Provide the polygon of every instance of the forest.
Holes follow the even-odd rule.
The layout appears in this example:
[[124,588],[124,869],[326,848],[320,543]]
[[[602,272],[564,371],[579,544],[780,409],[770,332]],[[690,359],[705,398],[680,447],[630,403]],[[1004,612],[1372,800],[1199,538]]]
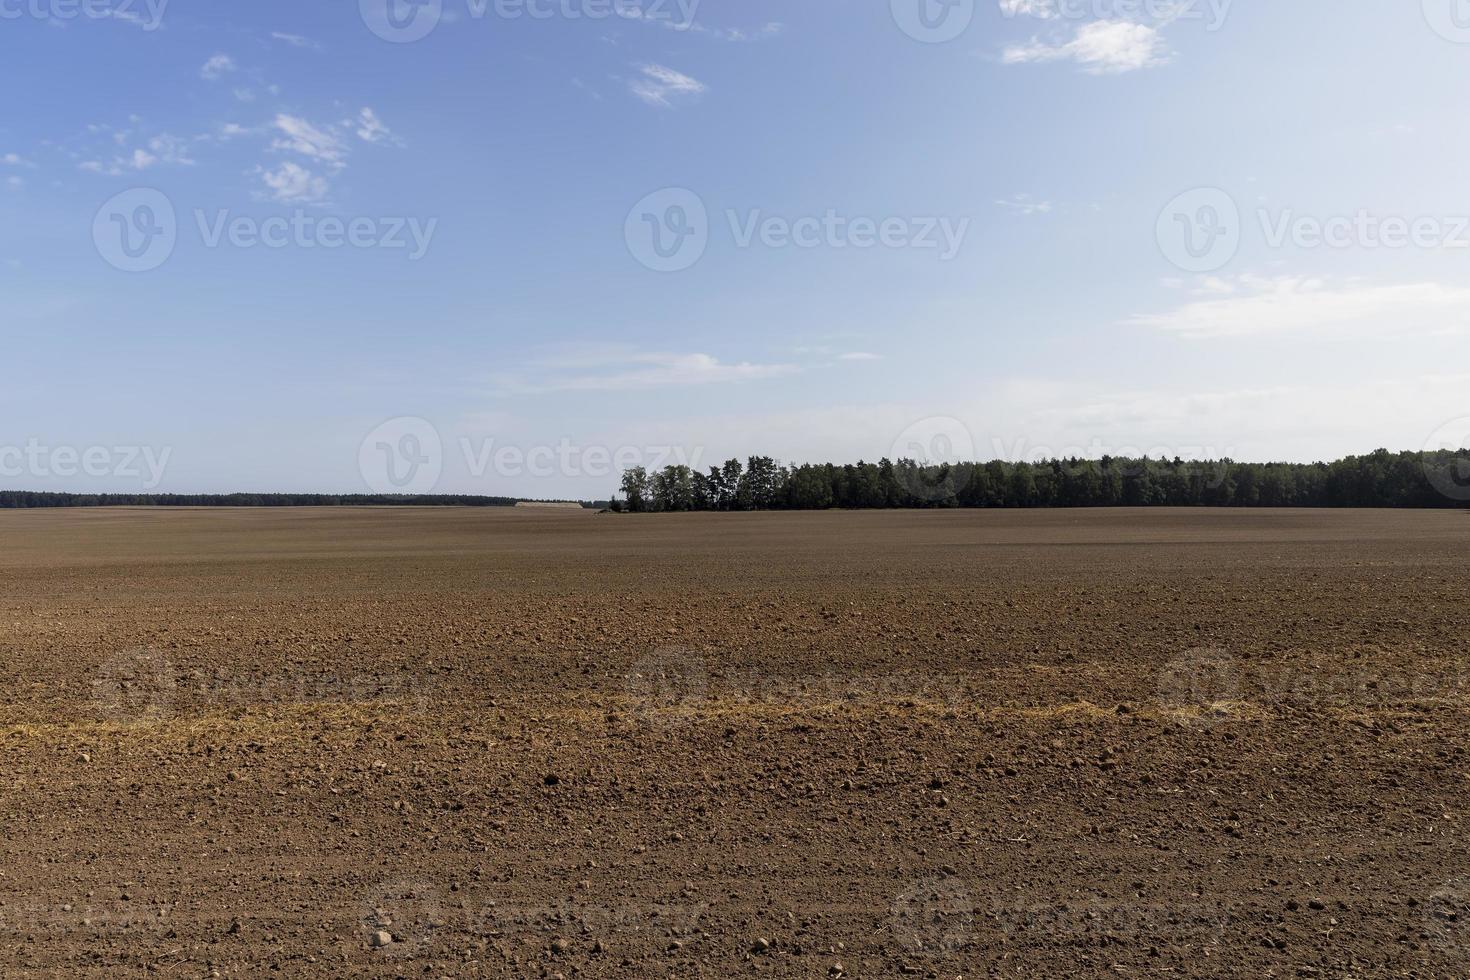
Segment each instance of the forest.
[[636,512],[931,508],[1157,507],[1307,507],[1438,508],[1465,507],[1470,500],[1470,451],[1424,453],[1380,451],[1327,463],[1252,463],[1104,457],[1097,460],[1074,458],[1038,461],[923,465],[908,459],[872,463],[784,465],[767,456],[752,456],[743,464],[735,458],[704,473],[685,466],[669,466],[653,473],[639,467],[626,471],[612,509]]

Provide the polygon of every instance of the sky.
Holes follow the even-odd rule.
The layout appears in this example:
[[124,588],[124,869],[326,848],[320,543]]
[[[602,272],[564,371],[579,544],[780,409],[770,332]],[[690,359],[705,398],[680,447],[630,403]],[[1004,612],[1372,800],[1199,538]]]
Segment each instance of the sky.
[[1470,75],[1470,3],[1460,0],[1242,2],[1137,0],[383,0],[201,4],[178,0],[0,0],[0,76],[11,95],[0,121],[0,335],[11,368],[0,391],[0,488],[92,492],[434,492],[605,498],[625,465],[710,464],[758,453],[788,462],[1131,455],[1309,461],[1368,451],[1464,445],[1470,426],[1470,222],[1464,94]]

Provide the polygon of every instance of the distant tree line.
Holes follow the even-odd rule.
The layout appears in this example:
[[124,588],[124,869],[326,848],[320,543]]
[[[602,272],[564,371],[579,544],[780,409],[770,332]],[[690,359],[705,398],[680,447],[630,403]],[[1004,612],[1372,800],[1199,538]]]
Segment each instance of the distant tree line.
[[20,508],[126,506],[192,507],[303,507],[336,506],[459,507],[513,507],[525,498],[461,495],[428,495],[406,496],[359,494],[338,495],[271,493],[242,493],[218,495],[198,494],[86,494],[0,490],[0,509]]
[[1470,452],[1398,453],[1382,450],[1333,462],[1308,464],[1115,458],[924,465],[908,459],[873,463],[781,465],[768,456],[751,456],[744,465],[733,459],[704,473],[678,464],[652,473],[641,467],[625,471],[613,509],[641,512],[928,508],[1018,508],[1135,506],[1440,508],[1466,506],[1470,498]]

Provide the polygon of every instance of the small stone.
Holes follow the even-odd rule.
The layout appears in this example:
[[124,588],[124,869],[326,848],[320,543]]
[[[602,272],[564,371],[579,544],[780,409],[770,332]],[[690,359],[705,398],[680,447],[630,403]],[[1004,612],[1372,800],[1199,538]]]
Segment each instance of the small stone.
[[370,939],[370,943],[373,948],[382,948],[390,945],[393,941],[391,934],[386,931],[379,930],[373,933]]
[[552,952],[558,955],[566,954],[570,950],[571,946],[570,942],[566,939],[561,937],[556,937],[550,944]]
[[763,954],[769,952],[771,945],[770,941],[765,938],[758,938],[752,946],[752,952],[758,954]]
[[1318,899],[1313,899],[1308,902],[1309,909],[1320,911],[1325,910],[1326,906],[1324,902]]

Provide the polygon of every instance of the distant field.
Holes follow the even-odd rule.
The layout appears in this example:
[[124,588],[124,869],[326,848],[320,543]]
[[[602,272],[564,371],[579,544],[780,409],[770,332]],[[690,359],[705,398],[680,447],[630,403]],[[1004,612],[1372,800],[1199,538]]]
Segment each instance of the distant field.
[[619,515],[540,509],[103,509],[0,511],[0,975],[261,975],[733,977],[1022,976],[1470,976],[1470,514],[1458,511],[1092,510]]

